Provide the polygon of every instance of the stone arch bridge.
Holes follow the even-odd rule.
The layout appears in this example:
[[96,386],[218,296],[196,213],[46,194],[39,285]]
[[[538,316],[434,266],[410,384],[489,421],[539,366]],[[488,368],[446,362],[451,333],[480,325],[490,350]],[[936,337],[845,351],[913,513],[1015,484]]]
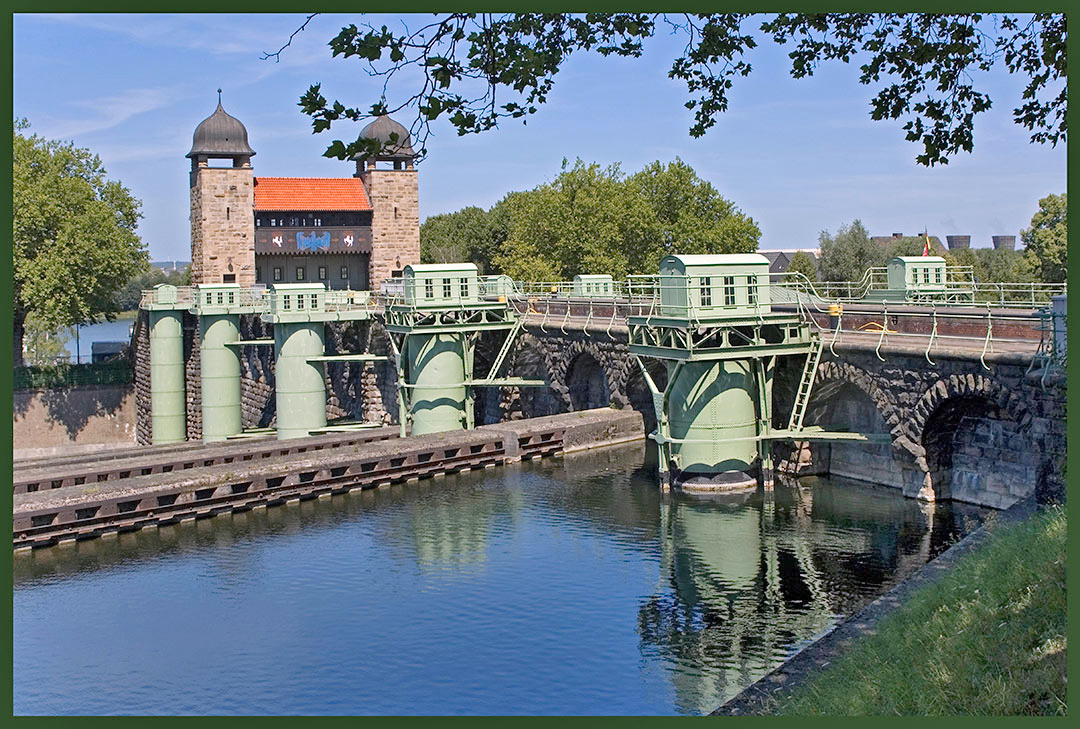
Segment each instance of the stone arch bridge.
[[[932,361],[922,347],[875,343],[874,339],[838,342],[825,348],[805,418],[806,425],[888,435],[888,446],[853,442],[776,443],[778,470],[796,474],[829,474],[897,487],[907,496],[928,500],[953,499],[1002,509],[1037,492],[1061,497],[1064,493],[1065,429],[1065,377],[1031,370],[1033,352],[982,353],[977,349],[934,348]],[[607,321],[540,321],[529,318],[504,366],[504,374],[550,382],[550,388],[493,388],[477,394],[477,424],[601,407],[632,408],[643,413],[647,432],[655,426],[651,395],[629,351],[627,327]],[[327,367],[328,417],[393,423],[397,416],[395,371],[389,363],[336,363]],[[242,359],[244,428],[274,425],[274,366],[270,347],[249,348]],[[365,350],[381,354],[387,351],[386,334],[377,321],[327,325],[327,353]],[[136,329],[136,389],[140,442],[150,442],[148,340],[144,311]],[[188,439],[200,438],[198,327],[195,316],[184,315],[188,373]],[[779,358],[774,381],[774,426],[785,426],[803,364],[801,357]],[[478,371],[494,358],[503,335],[484,337],[477,351]],[[264,339],[269,333],[257,317],[243,317],[242,332],[245,339]],[[661,388],[666,379],[662,365],[650,363],[650,374]]]

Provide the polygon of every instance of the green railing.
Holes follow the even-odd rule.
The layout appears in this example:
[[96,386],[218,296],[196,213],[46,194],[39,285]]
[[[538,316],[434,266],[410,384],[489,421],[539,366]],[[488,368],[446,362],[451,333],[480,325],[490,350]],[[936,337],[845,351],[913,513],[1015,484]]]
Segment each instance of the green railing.
[[126,358],[118,361],[87,364],[61,364],[49,366],[28,366],[14,369],[14,390],[39,389],[56,389],[77,386],[131,384],[134,380],[134,370],[132,365]]

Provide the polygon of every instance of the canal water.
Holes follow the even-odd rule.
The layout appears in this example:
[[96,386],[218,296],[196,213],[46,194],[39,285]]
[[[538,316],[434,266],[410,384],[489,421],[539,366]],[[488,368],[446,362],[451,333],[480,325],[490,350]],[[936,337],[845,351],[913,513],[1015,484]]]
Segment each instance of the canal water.
[[904,499],[894,490],[812,479],[738,497],[708,498],[660,494],[641,444],[348,494],[16,555],[14,562],[14,714],[703,714],[713,710],[843,617],[857,610],[978,525],[985,511],[960,505],[927,505]]

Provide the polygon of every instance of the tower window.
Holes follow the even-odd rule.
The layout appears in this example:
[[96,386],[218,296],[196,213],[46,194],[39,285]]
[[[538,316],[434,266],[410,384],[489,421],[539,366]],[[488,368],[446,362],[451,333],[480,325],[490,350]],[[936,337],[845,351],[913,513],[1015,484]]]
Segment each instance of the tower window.
[[340,278],[343,280],[349,280],[349,270],[348,266],[342,266],[340,270]]
[[223,274],[223,283],[236,283],[236,273],[230,273],[228,274]]
[[263,280],[262,275],[262,271],[261,267],[256,267],[256,281],[258,282],[262,282]]
[[304,281],[306,277],[305,271],[305,267],[301,266],[297,266],[295,270],[295,275],[296,281]]
[[273,281],[278,282],[282,281],[283,275],[283,267],[273,267]]
[[318,266],[318,276],[319,280],[327,280],[327,268],[324,266]]
[[227,222],[230,218],[230,209],[228,206],[226,209],[226,216]]

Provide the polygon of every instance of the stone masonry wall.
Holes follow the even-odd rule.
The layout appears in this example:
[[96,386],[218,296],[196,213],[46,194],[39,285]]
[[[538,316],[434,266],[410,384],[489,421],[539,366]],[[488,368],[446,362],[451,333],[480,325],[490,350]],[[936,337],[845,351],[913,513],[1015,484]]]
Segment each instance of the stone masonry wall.
[[392,271],[420,262],[418,187],[417,171],[413,168],[398,170],[369,169],[362,171],[361,176],[373,207],[372,224],[372,252],[370,260],[369,285],[371,290],[377,291],[383,279],[390,277]]
[[224,274],[236,274],[235,282],[242,287],[251,287],[255,282],[254,249],[254,188],[252,167],[233,168],[199,167],[191,172],[191,208],[190,213],[192,254],[191,283],[222,283]]
[[135,354],[134,373],[135,419],[135,439],[137,444],[144,445],[152,443],[152,421],[150,379],[149,311],[140,309],[134,325],[132,340],[133,350]]

